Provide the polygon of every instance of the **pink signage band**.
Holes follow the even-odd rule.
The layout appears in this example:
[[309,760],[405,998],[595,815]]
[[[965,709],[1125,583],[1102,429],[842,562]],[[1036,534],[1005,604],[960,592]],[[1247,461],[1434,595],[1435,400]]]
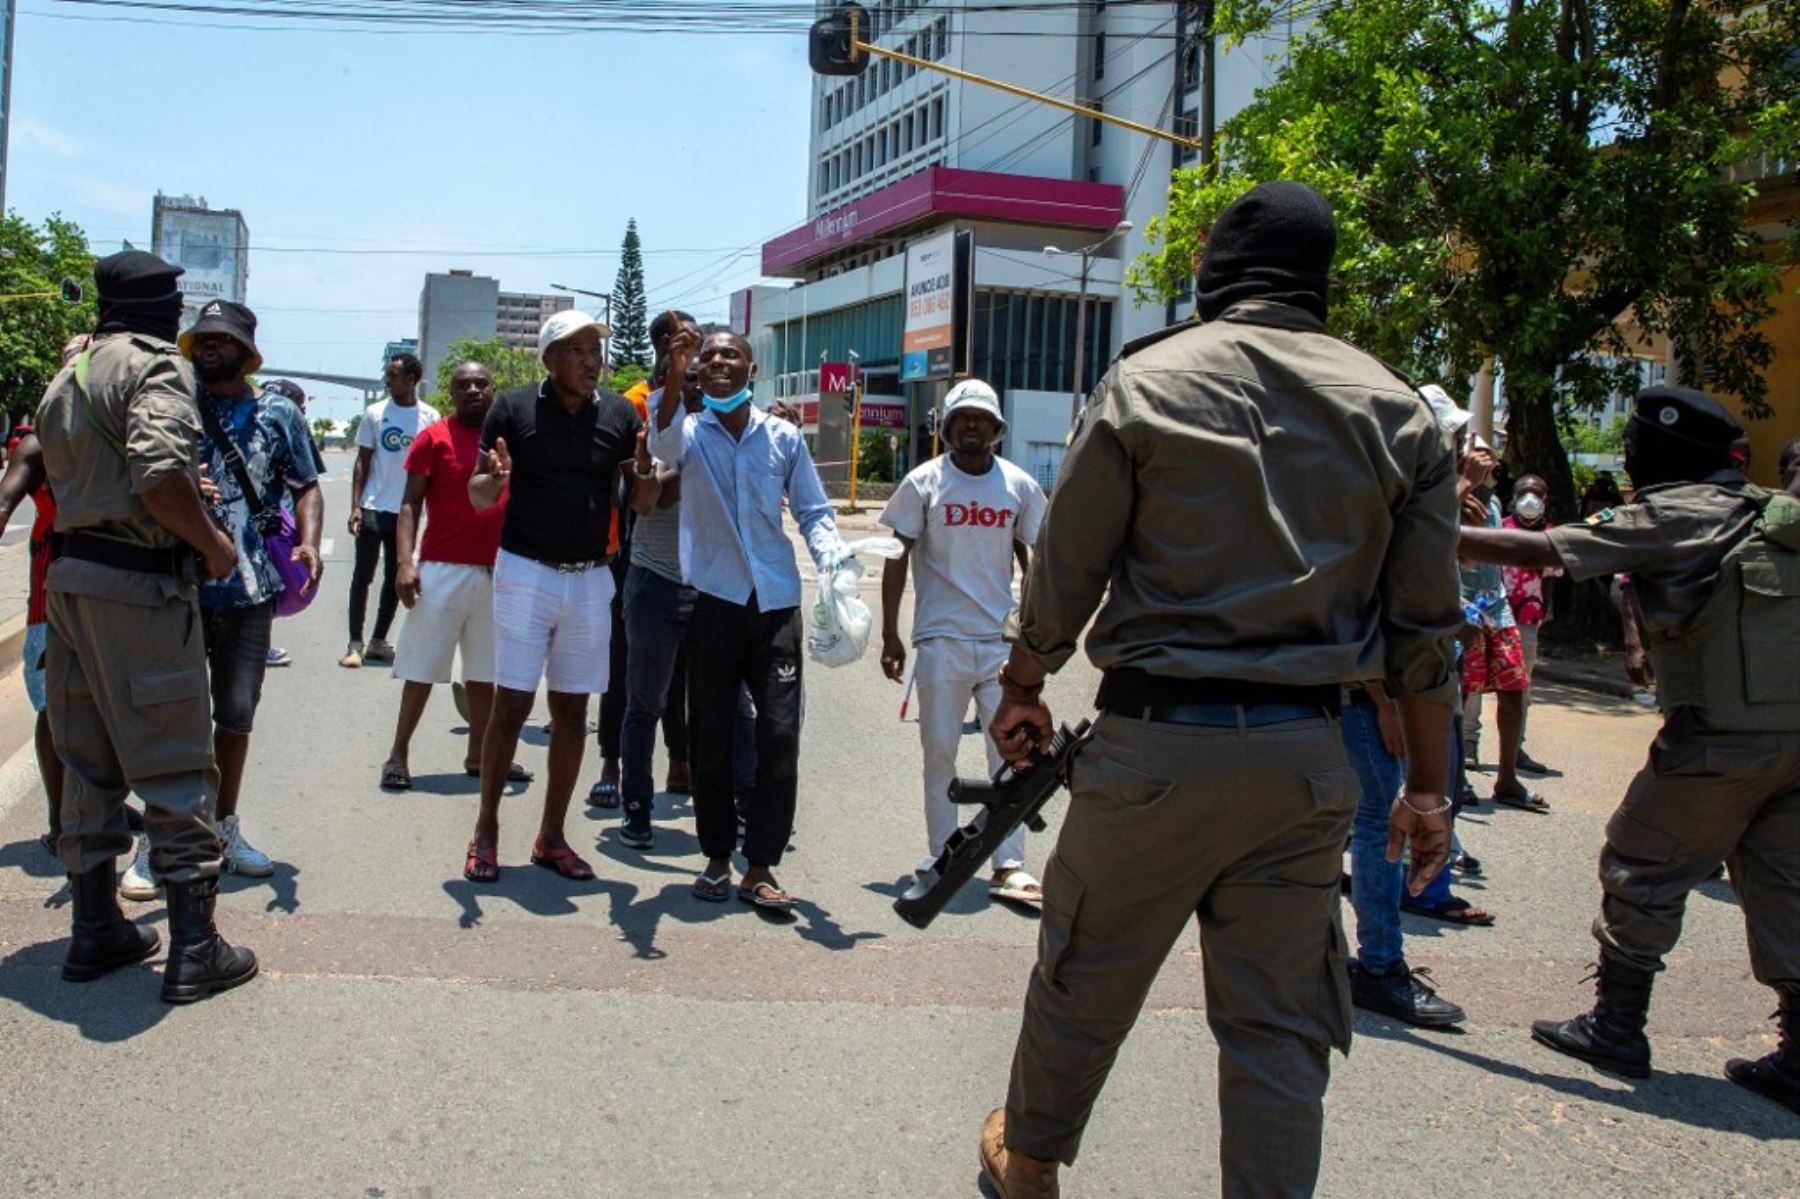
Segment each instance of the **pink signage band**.
[[799,267],[827,253],[878,236],[896,228],[929,217],[983,219],[1104,231],[1116,225],[1123,215],[1124,189],[1119,185],[932,167],[823,215],[763,245],[762,269],[765,276],[799,275]]

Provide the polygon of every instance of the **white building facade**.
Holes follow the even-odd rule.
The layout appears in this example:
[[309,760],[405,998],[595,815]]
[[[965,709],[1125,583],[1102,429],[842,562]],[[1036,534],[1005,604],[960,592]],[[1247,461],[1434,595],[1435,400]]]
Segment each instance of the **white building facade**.
[[[995,384],[1011,422],[1007,455],[1046,480],[1055,477],[1075,395],[1091,387],[1124,342],[1180,318],[1179,305],[1139,304],[1123,282],[1124,266],[1148,248],[1143,234],[1150,219],[1165,210],[1170,173],[1197,160],[1190,149],[909,64],[877,58],[861,76],[814,78],[807,222],[763,247],[763,272],[791,285],[755,288],[734,302],[762,363],[757,400],[817,401],[819,365],[856,356],[881,422],[911,436],[906,461],[916,462],[926,414],[947,389],[950,380],[900,381],[906,247],[950,229],[972,231],[974,244],[965,356],[955,365]],[[1141,124],[1194,135],[1202,85],[1195,3],[1089,4],[963,11],[960,5],[886,2],[867,3],[873,43],[928,61],[1074,101]],[[1214,79],[1217,120],[1222,123],[1272,77],[1285,36],[1217,54]],[[1105,241],[1088,263],[1084,370],[1077,367],[1082,247]]]

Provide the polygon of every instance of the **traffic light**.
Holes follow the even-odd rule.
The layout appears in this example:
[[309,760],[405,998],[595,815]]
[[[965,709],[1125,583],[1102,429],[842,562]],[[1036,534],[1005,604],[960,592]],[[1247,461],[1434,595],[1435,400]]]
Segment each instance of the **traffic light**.
[[861,74],[869,64],[870,56],[856,45],[866,39],[869,28],[866,12],[858,3],[846,3],[839,6],[828,16],[812,25],[809,36],[809,62],[815,73],[828,76],[852,76]]
[[84,294],[82,286],[71,278],[64,278],[60,285],[60,297],[63,302],[70,304],[78,304],[82,302]]

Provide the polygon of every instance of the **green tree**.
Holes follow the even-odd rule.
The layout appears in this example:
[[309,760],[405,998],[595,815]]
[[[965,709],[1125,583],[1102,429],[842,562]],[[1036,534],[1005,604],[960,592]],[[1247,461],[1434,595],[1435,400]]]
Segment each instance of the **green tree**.
[[615,371],[629,364],[647,369],[652,363],[652,348],[649,337],[641,244],[634,218],[629,222],[622,243],[622,254],[613,289],[612,309],[611,364]]
[[444,358],[440,363],[427,400],[445,416],[451,413],[450,380],[456,368],[469,361],[477,362],[487,367],[491,373],[497,390],[537,383],[544,375],[544,370],[535,352],[510,346],[500,337],[485,339],[462,339],[452,342]]
[[[1617,322],[1630,312],[1645,334],[1666,334],[1677,349],[1681,375],[1738,397],[1750,416],[1767,414],[1762,374],[1774,351],[1759,327],[1771,313],[1785,259],[1800,257],[1800,236],[1758,240],[1745,218],[1761,182],[1741,164],[1793,156],[1799,148],[1800,6],[1731,0],[1703,6],[1688,0],[1351,0],[1319,11],[1269,88],[1223,128],[1217,175],[1187,169],[1173,183],[1168,213],[1149,230],[1159,249],[1134,264],[1131,277],[1140,294],[1166,299],[1180,292],[1194,253],[1219,211],[1258,180],[1286,177],[1309,182],[1333,200],[1341,229],[1332,282],[1334,331],[1424,379],[1465,380],[1491,355],[1504,364],[1510,461],[1547,477],[1559,519],[1573,513],[1574,497],[1568,461],[1559,443],[1558,410],[1589,411],[1627,380],[1633,346]],[[1240,40],[1296,14],[1299,0],[1218,0],[1217,32]]]
[[311,420],[310,427],[314,440],[321,445],[327,444],[333,436],[336,428],[334,420],[324,417],[319,417]]
[[[61,367],[61,348],[71,335],[94,330],[97,318],[92,293],[93,254],[79,225],[52,214],[40,228],[10,212],[0,223],[0,250],[0,303],[0,409],[15,416],[34,411],[51,379]],[[84,299],[78,304],[69,304],[58,295],[63,279],[71,279],[84,287]]]
[[626,364],[612,370],[609,385],[611,389],[621,394],[639,382],[648,380],[650,373],[648,368],[634,364]]

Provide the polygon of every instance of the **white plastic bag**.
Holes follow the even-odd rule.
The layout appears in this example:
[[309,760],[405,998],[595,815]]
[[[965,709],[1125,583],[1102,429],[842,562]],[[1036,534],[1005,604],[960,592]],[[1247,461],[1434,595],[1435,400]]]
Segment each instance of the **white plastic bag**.
[[872,615],[868,606],[860,597],[858,583],[864,571],[857,555],[865,554],[886,559],[898,558],[903,552],[903,546],[895,537],[879,536],[852,541],[842,546],[835,560],[819,573],[817,590],[809,614],[807,646],[813,660],[826,667],[838,667],[858,661],[866,650],[872,626]]

